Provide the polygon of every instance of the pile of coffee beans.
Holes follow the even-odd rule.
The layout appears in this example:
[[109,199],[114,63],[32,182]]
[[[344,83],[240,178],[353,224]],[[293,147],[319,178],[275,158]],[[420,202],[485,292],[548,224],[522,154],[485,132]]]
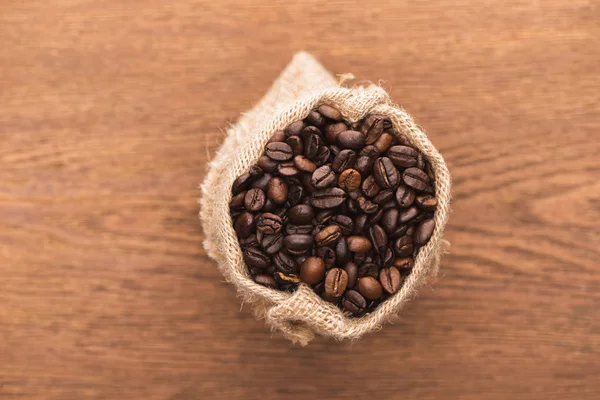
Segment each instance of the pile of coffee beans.
[[437,206],[432,169],[425,157],[402,135],[395,132],[389,119],[381,115],[370,115],[357,123],[348,124],[337,109],[323,104],[303,120],[295,121],[282,130],[274,133],[257,162],[233,182],[230,206],[232,221],[250,274],[257,283],[275,289],[293,292],[300,282],[310,285],[316,293],[353,315],[358,316],[370,311],[387,298],[400,290],[405,277],[409,275],[419,249],[428,242],[435,228],[434,213]]

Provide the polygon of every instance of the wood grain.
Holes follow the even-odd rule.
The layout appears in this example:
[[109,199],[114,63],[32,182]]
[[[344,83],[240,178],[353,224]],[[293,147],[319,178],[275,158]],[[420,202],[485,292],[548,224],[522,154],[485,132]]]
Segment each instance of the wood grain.
[[[594,0],[503,1],[463,0],[426,2],[382,1],[367,5],[351,2],[287,1],[164,1],[4,0],[0,8],[0,399],[355,399],[597,399],[600,395],[600,53],[600,4]],[[207,161],[223,139],[223,128],[259,100],[296,50],[311,51],[334,73],[354,72],[358,81],[379,81],[420,123],[446,158],[454,178],[454,203],[447,236],[453,246],[443,262],[440,278],[403,312],[402,321],[351,345],[319,339],[306,348],[291,347],[284,339],[272,335],[244,308],[203,251],[196,199]]]

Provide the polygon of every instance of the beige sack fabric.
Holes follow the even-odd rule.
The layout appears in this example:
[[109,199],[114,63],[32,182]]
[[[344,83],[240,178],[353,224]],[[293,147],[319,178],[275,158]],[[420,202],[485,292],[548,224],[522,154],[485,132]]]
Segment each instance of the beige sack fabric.
[[[387,93],[378,86],[347,88],[339,86],[333,76],[311,56],[305,53],[298,53],[274,83],[262,100],[251,110],[243,115],[237,123],[226,131],[227,136],[210,165],[208,174],[201,186],[202,193],[200,217],[206,238],[203,244],[209,256],[215,260],[227,281],[235,286],[244,303],[251,303],[257,316],[265,319],[270,329],[280,332],[291,341],[306,345],[317,334],[332,337],[338,340],[357,339],[366,333],[379,329],[385,322],[395,317],[403,306],[416,295],[417,289],[437,274],[440,257],[443,251],[442,235],[448,218],[449,210],[451,179],[444,160],[423,132],[406,112],[393,104]],[[372,112],[389,116],[396,131],[404,134],[430,161],[436,178],[435,185],[438,206],[435,216],[436,228],[429,242],[419,251],[411,274],[405,279],[402,289],[379,306],[371,313],[359,318],[349,318],[337,307],[323,300],[307,286],[302,283],[295,293],[282,292],[256,284],[250,277],[231,222],[228,203],[231,198],[231,186],[236,177],[245,172],[262,154],[265,144],[275,131],[283,128],[291,122],[302,119],[321,104],[328,104],[340,110],[346,120],[352,123]]]

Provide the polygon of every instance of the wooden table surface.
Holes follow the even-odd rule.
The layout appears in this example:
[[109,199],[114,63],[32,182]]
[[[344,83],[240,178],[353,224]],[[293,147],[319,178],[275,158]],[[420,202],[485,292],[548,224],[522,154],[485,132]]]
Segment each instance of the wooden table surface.
[[[334,1],[166,1],[4,0],[0,5],[0,393],[1,399],[420,399],[599,399],[600,387],[600,3],[593,0],[515,1],[450,0],[423,2],[385,0],[374,5]],[[351,345],[318,338],[306,348],[290,346],[286,340],[270,334],[237,299],[201,246],[203,235],[197,216],[198,183],[204,178],[207,162],[223,140],[223,128],[258,101],[295,51],[309,50],[333,73],[353,72],[359,81],[381,81],[397,102],[409,110],[444,155],[453,176],[453,210],[446,235],[453,247],[442,263],[440,279],[406,308],[400,321]]]

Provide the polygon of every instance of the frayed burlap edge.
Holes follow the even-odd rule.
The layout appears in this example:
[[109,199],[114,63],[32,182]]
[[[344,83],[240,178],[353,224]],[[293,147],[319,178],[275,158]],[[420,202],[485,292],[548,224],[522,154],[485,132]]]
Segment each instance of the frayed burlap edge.
[[[318,334],[341,340],[361,338],[364,334],[381,328],[384,323],[393,319],[407,302],[414,297],[421,286],[437,274],[441,255],[448,246],[442,237],[449,213],[451,177],[443,159],[424,133],[404,110],[393,104],[387,93],[378,86],[348,88],[340,87],[332,76],[312,57],[305,53],[298,53],[259,103],[228,130],[226,139],[209,165],[209,172],[201,187],[202,192],[200,217],[206,238],[203,243],[208,255],[216,261],[226,280],[234,285],[244,302],[251,303],[257,317],[264,318],[270,329],[280,332],[291,341],[305,345]],[[302,285],[292,294],[273,290],[257,284],[250,278],[230,219],[228,203],[231,198],[231,186],[235,178],[248,169],[260,156],[267,141],[274,132],[292,122],[306,117],[310,111],[323,103],[339,108],[346,120],[352,123],[372,112],[389,116],[396,130],[408,137],[412,144],[423,152],[431,163],[436,179],[437,210],[435,214],[436,228],[428,244],[419,251],[412,273],[404,280],[402,289],[369,314],[359,318],[349,318],[337,307],[323,300],[306,285]]]

